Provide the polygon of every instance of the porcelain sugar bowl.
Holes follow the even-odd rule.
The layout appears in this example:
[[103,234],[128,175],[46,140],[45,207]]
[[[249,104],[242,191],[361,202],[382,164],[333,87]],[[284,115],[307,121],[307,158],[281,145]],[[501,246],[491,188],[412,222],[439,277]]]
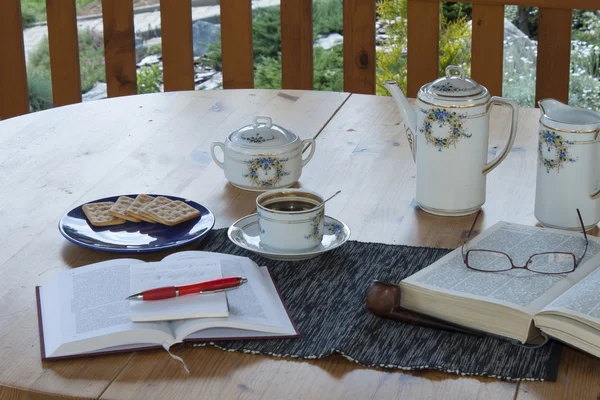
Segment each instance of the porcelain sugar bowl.
[[[302,169],[311,159],[315,150],[315,143],[313,139],[302,140],[294,133],[278,125],[272,123],[271,118],[258,116],[253,119],[253,123],[243,127],[229,135],[224,143],[214,142],[211,146],[211,155],[216,164],[224,170],[226,177],[232,185],[245,190],[260,191],[290,187],[300,178]],[[215,147],[220,147],[224,155],[223,163],[218,159],[215,153]],[[306,158],[302,158],[303,150],[310,145],[310,151]]]

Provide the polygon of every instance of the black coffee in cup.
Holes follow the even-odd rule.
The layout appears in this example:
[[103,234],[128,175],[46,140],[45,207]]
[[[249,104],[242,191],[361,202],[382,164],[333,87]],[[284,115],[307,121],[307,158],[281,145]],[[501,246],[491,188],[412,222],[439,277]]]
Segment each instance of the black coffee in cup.
[[308,202],[299,200],[281,199],[283,200],[273,202],[268,204],[265,204],[264,207],[274,211],[291,212],[295,212],[311,210],[315,207],[315,204]]

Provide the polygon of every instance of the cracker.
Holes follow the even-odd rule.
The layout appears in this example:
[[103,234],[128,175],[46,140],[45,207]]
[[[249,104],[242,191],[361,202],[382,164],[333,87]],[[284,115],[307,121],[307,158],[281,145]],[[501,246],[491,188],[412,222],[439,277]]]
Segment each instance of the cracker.
[[152,220],[154,222],[159,222],[152,216],[151,212],[156,209],[173,201],[163,196],[158,196],[153,200],[149,203],[144,206],[137,214],[146,219]]
[[200,211],[181,201],[177,200],[178,201],[172,201],[148,212],[152,217],[152,218],[165,225],[172,226],[192,219],[201,216]]
[[147,222],[154,223],[157,221],[145,217],[140,214],[140,210],[155,199],[153,198],[155,197],[144,194],[139,194],[128,208],[126,212],[127,215]]
[[130,197],[124,196],[120,196],[110,209],[109,212],[115,217],[123,219],[127,221],[136,222],[141,222],[141,219],[126,214],[129,207],[134,201],[134,199]]
[[90,203],[82,205],[82,209],[91,224],[95,226],[107,226],[123,224],[127,221],[120,218],[118,218],[109,213],[110,208],[114,205],[114,202],[100,202],[96,203]]

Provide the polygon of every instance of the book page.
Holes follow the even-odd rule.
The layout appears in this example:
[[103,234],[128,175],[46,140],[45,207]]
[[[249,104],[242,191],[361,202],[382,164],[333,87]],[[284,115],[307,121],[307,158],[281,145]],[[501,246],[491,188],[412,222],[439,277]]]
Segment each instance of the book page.
[[[478,299],[507,306],[533,315],[600,265],[600,242],[597,238],[589,237],[589,245],[585,258],[573,273],[553,275],[535,273],[524,269],[515,269],[504,272],[479,272],[467,268],[463,261],[460,248],[456,249],[433,264],[404,280],[404,282],[436,291],[464,297]],[[582,233],[526,226],[501,222],[491,227],[469,242],[466,249],[482,249],[502,251],[510,255],[516,265],[523,266],[531,254],[552,251],[572,252],[577,255],[583,254],[585,240]]]
[[[130,294],[138,293],[145,290],[168,286],[181,286],[221,278],[222,274],[220,262],[218,259],[181,260],[147,263],[131,268],[131,284]],[[228,313],[228,306],[225,291],[207,294],[193,294],[157,301],[139,301],[133,300],[129,302],[131,319],[136,322],[173,320],[190,318],[209,317],[226,317]]]
[[541,311],[544,313],[553,311],[572,315],[577,319],[590,321],[600,327],[600,269],[597,269],[560,296]]
[[[58,273],[41,288],[42,315],[47,357],[82,353],[110,347],[131,344],[172,342],[173,335],[168,323],[135,323],[131,321],[129,310],[129,301],[124,298],[129,295],[130,285],[130,266],[143,261],[124,259],[94,264]],[[60,346],[61,351],[56,353]]]
[[223,328],[232,328],[252,330],[257,330],[274,333],[285,333],[294,334],[295,330],[278,295],[266,268],[261,268],[247,258],[207,252],[190,251],[179,253],[169,256],[164,260],[175,260],[205,258],[216,258],[220,260],[223,276],[243,276],[249,279],[247,283],[234,290],[226,291],[229,308],[229,316],[225,318],[204,318],[200,320],[184,320],[171,322],[178,341],[199,330],[218,327]]

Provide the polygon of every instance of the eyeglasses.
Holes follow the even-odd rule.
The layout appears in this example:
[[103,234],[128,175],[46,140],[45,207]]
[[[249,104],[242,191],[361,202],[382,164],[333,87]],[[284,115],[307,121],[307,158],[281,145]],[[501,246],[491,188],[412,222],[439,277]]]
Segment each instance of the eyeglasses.
[[477,214],[469,232],[467,238],[461,248],[462,257],[467,268],[478,271],[485,272],[501,272],[513,269],[526,269],[535,273],[548,274],[563,274],[573,272],[584,258],[588,248],[588,240],[583,221],[579,209],[577,209],[577,213],[581,227],[585,240],[585,248],[582,255],[578,258],[574,253],[568,252],[547,252],[537,253],[530,256],[524,266],[515,265],[510,256],[504,252],[484,249],[468,249],[465,253],[465,248],[477,221],[481,210]]

